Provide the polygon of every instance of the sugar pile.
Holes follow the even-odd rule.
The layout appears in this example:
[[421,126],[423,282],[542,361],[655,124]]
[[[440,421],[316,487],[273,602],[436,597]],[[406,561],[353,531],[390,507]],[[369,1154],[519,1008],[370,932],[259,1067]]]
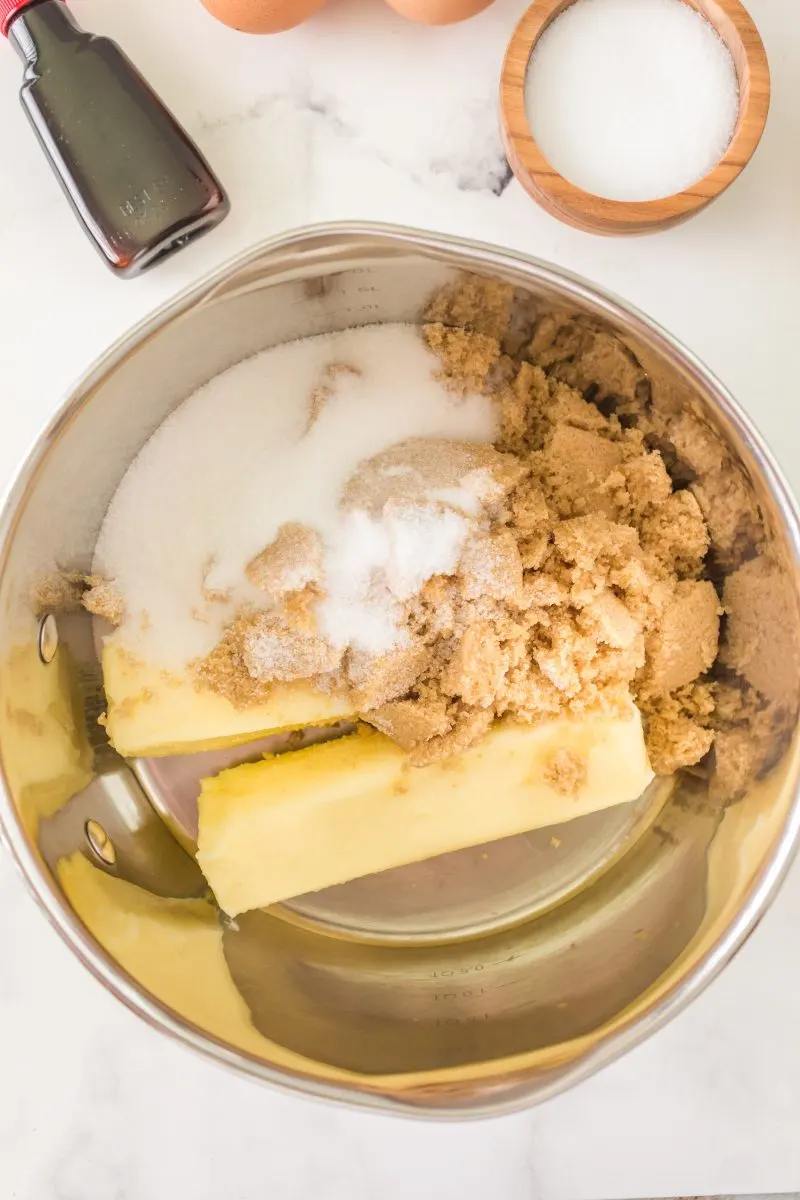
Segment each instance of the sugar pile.
[[[281,526],[292,521],[317,530],[323,539],[326,598],[317,611],[321,631],[335,646],[354,645],[373,652],[403,642],[397,623],[398,604],[432,574],[455,569],[470,523],[464,515],[440,506],[405,506],[384,519],[363,511],[342,511],[341,492],[361,462],[410,437],[447,438],[465,442],[492,442],[496,431],[492,402],[484,395],[453,396],[433,375],[439,365],[413,326],[389,325],[354,329],[272,348],[222,373],[184,402],[155,433],[131,465],[111,503],[97,543],[94,570],[114,582],[126,602],[126,619],[113,638],[134,652],[173,669],[210,652],[242,604],[264,605],[265,596],[245,578],[245,565],[273,541]],[[468,510],[475,499],[465,492],[463,509]],[[458,489],[452,489],[451,504],[459,499]]]
[[354,646],[368,652],[377,653],[407,642],[407,637],[400,624],[402,617],[400,604],[417,593],[423,584],[435,574],[455,573],[470,526],[465,518],[454,511],[415,506],[375,519],[361,509],[346,513],[329,543],[326,558],[325,584],[328,594],[318,608],[320,631],[335,647]]
[[681,0],[577,0],[543,34],[532,56],[526,79],[525,102],[529,124],[542,152],[556,170],[573,184],[604,199],[640,201],[666,197],[692,185],[710,171],[723,155],[733,134],[738,114],[738,86],[733,58],[708,21]]

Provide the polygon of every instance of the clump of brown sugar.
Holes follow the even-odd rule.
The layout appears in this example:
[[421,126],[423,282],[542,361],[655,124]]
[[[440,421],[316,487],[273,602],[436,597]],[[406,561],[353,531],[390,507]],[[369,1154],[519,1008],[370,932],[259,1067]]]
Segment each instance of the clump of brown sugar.
[[710,683],[694,681],[688,685],[671,692],[638,697],[638,702],[647,720],[647,747],[652,767],[657,774],[670,775],[682,768],[691,766],[701,761],[712,747],[714,736],[711,724],[715,708],[715,691]]
[[667,462],[674,477],[682,479],[702,512],[713,548],[715,562],[727,571],[733,570],[755,552],[764,540],[764,525],[753,490],[740,464],[734,461],[721,440],[701,418],[682,406],[676,409],[668,405],[650,407],[642,424],[651,443],[657,446]]
[[35,615],[40,616],[48,612],[67,612],[79,610],[85,587],[84,575],[75,573],[58,571],[51,571],[38,576],[34,580],[29,590],[29,602]]
[[459,328],[451,328],[439,323],[424,326],[423,335],[427,345],[441,359],[440,379],[457,394],[464,395],[470,392],[482,391],[488,383],[490,375],[498,360],[497,343],[493,337]]
[[343,669],[343,678],[357,708],[366,710],[379,709],[409,692],[431,668],[431,657],[427,648],[419,640],[379,654],[372,654],[351,649],[346,654]]
[[765,551],[749,559],[726,577],[722,599],[727,617],[727,634],[718,660],[724,674],[716,693],[713,791],[727,798],[741,794],[752,779],[761,775],[775,763],[789,743],[796,720],[800,654],[796,636],[797,620],[789,574],[769,552]]
[[453,710],[448,723],[447,731],[418,744],[408,755],[413,766],[425,766],[437,761],[457,756],[474,745],[482,739],[491,727],[493,719],[491,710],[462,706]]
[[29,591],[29,600],[34,614],[40,616],[47,612],[73,612],[82,608],[116,626],[121,624],[126,614],[124,598],[114,582],[99,575],[72,571],[52,571],[36,578]]
[[126,614],[125,602],[116,584],[100,575],[75,571],[57,570],[37,576],[29,590],[29,601],[35,616],[41,616],[47,612],[60,613],[73,612],[82,608],[116,626],[121,624]]
[[530,358],[554,380],[561,380],[583,396],[589,395],[593,403],[599,404],[612,397],[615,402],[615,410],[639,414],[642,400],[647,395],[648,383],[645,373],[633,354],[617,337],[582,318],[562,321],[548,314],[537,325],[530,347]]
[[567,796],[572,796],[576,795],[585,782],[587,775],[587,765],[585,760],[568,749],[560,748],[553,753],[544,771],[545,781],[558,791]]
[[501,453],[490,444],[459,442],[442,438],[409,438],[392,446],[362,463],[343,489],[341,503],[344,509],[361,509],[376,517],[384,513],[386,506],[430,504],[429,494],[461,489],[490,515],[497,515],[511,490],[524,475],[524,469],[515,457]]
[[243,708],[262,703],[267,699],[272,689],[272,682],[255,678],[250,674],[246,658],[247,635],[251,627],[251,618],[242,613],[228,628],[219,642],[207,656],[193,664],[193,675],[198,686],[209,689],[229,701],[234,707]]
[[395,741],[407,751],[413,751],[419,746],[443,736],[449,732],[453,723],[448,713],[448,701],[432,688],[415,688],[414,698],[391,701],[375,707],[370,711],[370,723]]
[[103,618],[114,626],[119,626],[125,617],[126,611],[124,599],[116,584],[99,576],[87,576],[86,581],[87,587],[82,596],[81,601],[83,607],[93,614]]
[[358,367],[347,363],[339,362],[331,362],[324,367],[321,373],[319,381],[310,394],[309,410],[305,431],[307,435],[316,423],[325,407],[335,393],[337,380],[344,376],[360,376],[362,372]]
[[275,684],[307,680],[317,681],[338,670],[343,654],[318,634],[311,606],[315,593],[310,588],[285,595],[283,605],[270,611],[241,611],[227,628],[221,640],[208,655],[192,664],[196,683],[223,696],[238,708],[263,703]]
[[322,574],[323,546],[319,533],[315,530],[296,522],[288,522],[281,526],[274,540],[246,565],[246,576],[252,584],[275,600],[279,600],[288,593],[300,591],[319,582]]
[[728,616],[728,633],[722,657],[722,662],[745,680],[748,685],[770,701],[789,708],[800,674],[800,656],[794,633],[796,622],[791,584],[787,573],[769,555],[763,554],[746,562],[726,578],[723,593],[723,600]]
[[473,277],[464,277],[444,287],[431,299],[426,310],[426,330],[437,325],[452,327],[470,334],[484,336],[499,342],[505,337],[511,325],[514,300],[514,288],[498,281]]
[[682,580],[676,584],[669,598],[663,606],[656,626],[646,636],[646,664],[641,674],[638,690],[640,695],[664,696],[676,692],[708,671],[715,661],[718,649],[721,608],[714,586],[708,581]]
[[256,679],[268,679],[273,682],[289,682],[322,676],[337,669],[341,661],[342,654],[311,627],[306,627],[280,613],[260,613],[247,620],[242,637],[242,655],[249,674]]

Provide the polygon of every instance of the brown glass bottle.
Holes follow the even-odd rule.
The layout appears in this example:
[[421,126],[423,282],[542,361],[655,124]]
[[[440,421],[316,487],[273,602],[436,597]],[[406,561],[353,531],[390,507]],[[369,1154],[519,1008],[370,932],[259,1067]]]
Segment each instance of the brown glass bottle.
[[83,31],[61,0],[34,0],[10,18],[7,35],[26,65],[21,94],[23,106],[78,218],[109,266],[121,276],[132,276],[162,260],[219,223],[230,209],[226,193],[200,152],[115,42]]

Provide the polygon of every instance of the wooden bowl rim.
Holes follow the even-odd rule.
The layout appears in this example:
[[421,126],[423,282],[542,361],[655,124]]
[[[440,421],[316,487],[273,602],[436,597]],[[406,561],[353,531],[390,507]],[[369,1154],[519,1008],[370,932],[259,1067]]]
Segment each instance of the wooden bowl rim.
[[[738,53],[745,58],[751,82],[755,78],[761,81],[761,87],[744,86],[737,66],[740,104],[735,131],[724,154],[706,175],[686,189],[667,196],[644,201],[619,201],[598,196],[570,182],[553,167],[541,151],[528,122],[524,101],[525,80],[533,49],[550,24],[577,0],[534,0],[516,26],[505,52],[500,81],[501,132],[511,168],[530,195],[551,213],[570,224],[595,232],[634,233],[683,220],[703,208],[734,182],[751,159],[761,139],[766,123],[770,102],[770,80],[768,58],[758,29],[741,0],[712,0],[730,22],[739,41]],[[710,22],[735,59],[737,55],[723,31],[699,6],[700,0],[682,0]],[[522,126],[513,118],[518,103]]]

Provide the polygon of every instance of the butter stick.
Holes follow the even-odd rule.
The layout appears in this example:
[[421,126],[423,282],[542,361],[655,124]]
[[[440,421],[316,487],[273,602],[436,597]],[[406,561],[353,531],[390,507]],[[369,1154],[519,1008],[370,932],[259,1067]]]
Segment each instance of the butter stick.
[[265,703],[238,708],[222,695],[197,686],[190,677],[171,676],[154,665],[141,662],[114,646],[105,646],[102,660],[104,684],[108,702],[107,729],[110,740],[120,754],[126,757],[152,757],[204,751],[241,744],[286,729],[326,724],[350,715],[351,706],[344,697],[315,690],[306,683],[276,684]]
[[409,767],[406,754],[384,735],[365,729],[341,739],[232,768],[203,781],[199,805],[198,861],[221,907],[231,916],[373,873],[568,820],[639,797],[654,777],[645,750],[640,714],[632,702],[618,715],[599,713],[578,718],[563,716],[529,726],[498,723],[477,746],[459,756],[420,768]]

